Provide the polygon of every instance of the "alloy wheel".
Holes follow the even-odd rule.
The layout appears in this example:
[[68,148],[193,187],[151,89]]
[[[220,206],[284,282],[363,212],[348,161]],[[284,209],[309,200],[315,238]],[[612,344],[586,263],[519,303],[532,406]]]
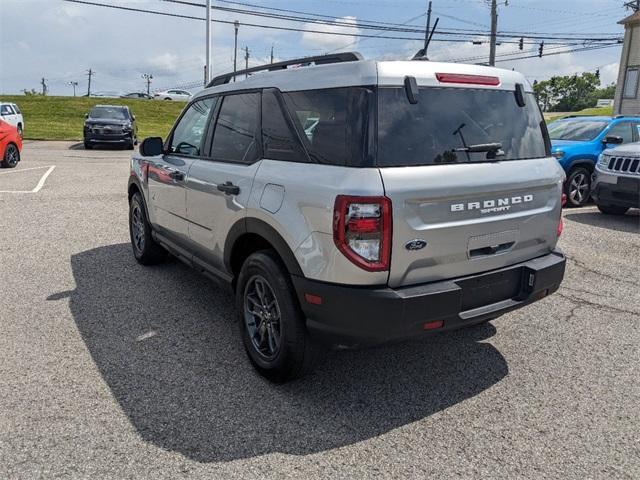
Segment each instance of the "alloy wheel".
[[577,173],[572,179],[570,186],[570,198],[576,203],[582,204],[587,198],[589,191],[589,182],[586,174],[582,173]]
[[9,145],[7,148],[6,153],[6,161],[8,165],[12,167],[16,165],[18,163],[19,159],[19,153],[17,148],[13,145]]
[[145,233],[144,220],[143,215],[141,209],[138,205],[135,205],[132,210],[131,219],[132,235],[135,248],[139,252],[143,252],[145,244]]
[[282,340],[281,319],[281,314],[278,302],[272,289],[267,280],[260,275],[253,275],[246,284],[244,295],[244,316],[245,326],[253,347],[259,354],[267,360],[271,360],[276,357],[280,349]]

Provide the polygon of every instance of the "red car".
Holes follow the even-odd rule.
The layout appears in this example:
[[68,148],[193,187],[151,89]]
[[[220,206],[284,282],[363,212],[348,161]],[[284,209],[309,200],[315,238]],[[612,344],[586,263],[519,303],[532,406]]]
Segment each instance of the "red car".
[[0,166],[7,168],[14,168],[20,160],[20,152],[22,148],[22,140],[17,129],[13,126],[1,120],[0,121]]

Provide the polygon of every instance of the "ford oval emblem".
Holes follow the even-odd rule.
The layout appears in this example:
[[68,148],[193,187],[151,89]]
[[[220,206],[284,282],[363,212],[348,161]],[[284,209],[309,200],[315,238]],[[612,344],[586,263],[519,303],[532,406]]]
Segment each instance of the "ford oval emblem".
[[420,249],[424,248],[427,244],[427,242],[421,239],[415,239],[410,241],[405,244],[405,248],[410,251],[420,250]]

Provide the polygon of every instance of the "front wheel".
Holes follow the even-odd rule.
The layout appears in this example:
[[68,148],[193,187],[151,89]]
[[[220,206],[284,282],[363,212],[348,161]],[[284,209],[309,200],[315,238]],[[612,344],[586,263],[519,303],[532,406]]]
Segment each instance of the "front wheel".
[[585,168],[581,167],[577,167],[571,170],[565,185],[565,193],[567,197],[567,206],[572,207],[579,207],[585,205],[590,198],[591,186],[591,177],[590,172]]
[[14,168],[20,160],[20,153],[16,145],[11,143],[6,146],[3,158],[0,165],[5,168]]
[[238,280],[236,292],[236,302],[242,339],[249,358],[258,372],[271,381],[281,383],[300,377],[312,370],[321,354],[322,348],[311,339],[306,329],[304,316],[299,306],[290,277],[273,251],[265,250],[250,255],[243,264]]
[[130,200],[129,219],[129,224],[130,236],[133,252],[136,259],[140,264],[147,265],[151,265],[159,263],[165,259],[168,252],[153,239],[150,225],[147,218],[142,198],[140,193],[135,193]]
[[605,214],[612,215],[624,215],[629,209],[628,207],[609,205],[602,205],[598,204],[597,206],[600,211]]

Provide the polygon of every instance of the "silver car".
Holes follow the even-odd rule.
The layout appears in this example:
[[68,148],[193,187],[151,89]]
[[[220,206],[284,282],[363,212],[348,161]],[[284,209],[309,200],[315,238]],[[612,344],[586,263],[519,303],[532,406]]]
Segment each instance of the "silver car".
[[243,81],[232,82],[233,74],[220,76],[191,100],[166,139],[147,138],[132,160],[129,187],[131,239],[135,258],[145,266],[162,260],[168,251],[204,274],[230,285],[235,293],[242,340],[251,361],[260,373],[278,383],[309,372],[324,347],[359,347],[483,323],[542,298],[558,289],[564,275],[565,257],[555,248],[562,229],[561,214],[563,171],[551,155],[545,124],[530,85],[520,73],[488,67],[418,61],[364,61],[356,54],[338,54],[272,64],[235,73]]

